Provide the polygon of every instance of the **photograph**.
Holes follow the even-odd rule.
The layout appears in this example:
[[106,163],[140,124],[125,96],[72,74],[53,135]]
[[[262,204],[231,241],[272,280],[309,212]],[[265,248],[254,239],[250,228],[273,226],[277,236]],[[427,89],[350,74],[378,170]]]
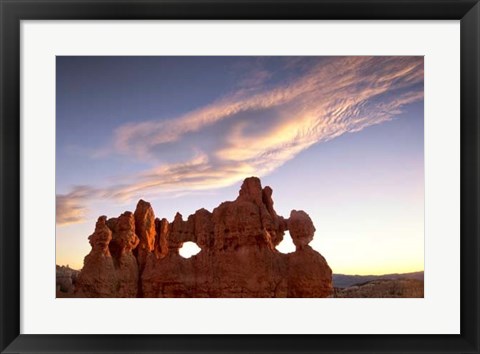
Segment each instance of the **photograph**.
[[424,241],[425,217],[424,56],[55,56],[55,166],[56,212],[55,241],[56,299],[75,298],[424,298]]
[[480,133],[480,0],[253,1],[75,0],[0,0],[0,78],[0,161],[0,190],[3,206],[0,210],[0,354],[37,353],[235,354],[388,353],[480,353],[479,259]]

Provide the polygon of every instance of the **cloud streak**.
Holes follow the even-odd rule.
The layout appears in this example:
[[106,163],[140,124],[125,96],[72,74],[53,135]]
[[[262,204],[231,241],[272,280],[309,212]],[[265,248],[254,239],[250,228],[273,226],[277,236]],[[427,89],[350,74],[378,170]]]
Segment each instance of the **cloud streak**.
[[[265,71],[259,71],[251,78],[246,77],[243,83],[255,85],[254,91],[243,87],[210,104],[178,117],[161,120],[127,124],[118,128],[114,133],[114,139],[110,151],[152,161],[154,166],[113,186],[89,190],[88,196],[78,197],[78,191],[57,197],[57,209],[68,210],[57,215],[57,223],[79,221],[84,210],[80,202],[89,198],[105,197],[123,201],[146,195],[150,199],[161,194],[218,188],[231,185],[250,175],[266,175],[314,144],[328,141],[343,134],[357,132],[374,125],[389,121],[400,114],[404,106],[423,99],[423,57],[340,57],[329,59],[313,66],[296,79],[268,86],[268,81],[275,74]],[[182,149],[190,149],[191,158],[181,162],[159,163],[158,152],[166,143]],[[206,149],[192,148],[186,143],[196,135],[200,136],[220,123],[224,124],[220,135],[209,133],[206,138],[214,141],[215,145]],[[262,90],[257,88],[260,82],[266,88]],[[268,118],[262,118],[265,111],[269,113]]]
[[[423,81],[423,57],[346,57],[331,59],[329,63],[317,65],[297,80],[264,91],[251,94],[244,90],[238,90],[211,104],[188,113],[171,119],[127,124],[118,128],[115,132],[114,146],[116,151],[127,154],[135,153],[139,157],[155,158],[150,153],[153,148],[162,144],[178,141],[186,134],[198,131],[205,127],[230,118],[241,112],[269,109],[290,103],[314,107],[308,108],[318,115],[339,113],[352,107],[358,108],[360,104],[392,89],[398,90]],[[337,118],[348,118],[347,114],[336,114]]]
[[76,186],[72,191],[67,194],[61,194],[56,196],[56,221],[57,225],[62,225],[62,226],[84,222],[87,211],[85,204],[87,200],[98,195],[98,191],[86,186]]

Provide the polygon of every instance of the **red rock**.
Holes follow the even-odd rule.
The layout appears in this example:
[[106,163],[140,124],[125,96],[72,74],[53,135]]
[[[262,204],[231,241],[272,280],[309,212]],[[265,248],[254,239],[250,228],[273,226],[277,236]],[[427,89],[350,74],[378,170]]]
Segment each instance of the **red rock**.
[[75,295],[79,297],[116,297],[116,288],[115,290],[116,277],[114,263],[109,250],[109,244],[112,238],[112,232],[106,224],[106,216],[100,216],[97,221],[94,233],[88,237],[92,247],[91,252],[84,258],[84,266],[79,275],[77,281],[77,285],[75,291]]
[[92,253],[102,253],[106,255],[110,255],[109,250],[109,244],[112,238],[112,233],[106,224],[106,216],[100,216],[97,220],[94,233],[88,237],[90,245],[92,246]]
[[251,177],[246,179],[245,179],[241,187],[237,201],[243,201],[252,202],[258,205],[262,204],[262,189],[260,179],[256,177]]
[[307,245],[306,245],[296,251],[286,255],[287,261],[287,289],[288,287],[287,297],[302,298],[307,298],[328,297],[333,295],[332,271],[328,265],[324,257]]
[[168,251],[168,243],[169,225],[168,221],[164,218],[160,220],[158,217],[155,221],[156,235],[154,249],[154,253],[157,259],[163,258],[167,255]]
[[112,239],[109,245],[110,251],[115,258],[118,258],[127,253],[135,249],[139,244],[139,238],[135,231],[135,220],[133,214],[130,212],[125,212],[117,218],[109,219],[107,223],[112,232]]
[[[93,246],[108,253],[108,241],[108,229],[114,230],[110,250],[115,255],[115,266],[122,271],[116,273],[116,280],[121,279],[121,289],[110,293],[114,296],[133,294],[135,276],[131,272],[134,268],[126,258],[121,258],[125,265],[117,260],[118,248],[124,250],[123,255],[131,254],[131,250],[116,245],[128,244],[134,249],[135,230],[140,239],[137,257],[139,266],[138,271],[140,288],[137,295],[145,297],[325,297],[333,295],[332,272],[325,259],[308,245],[314,237],[315,228],[308,214],[302,211],[292,211],[289,219],[285,219],[275,213],[271,187],[262,188],[259,178],[252,177],[245,180],[235,201],[224,202],[211,212],[201,208],[185,220],[178,212],[171,224],[165,219],[155,219],[150,204],[140,200],[135,213],[134,229],[129,215],[122,214],[121,221],[109,220],[107,229],[104,218],[91,239],[93,253]],[[288,228],[297,248],[296,252],[286,255],[274,249],[281,241]],[[180,256],[179,250],[187,241],[196,242],[201,249],[200,253],[187,259]],[[82,296],[97,296],[100,291],[87,292],[83,289]],[[122,228],[124,233],[119,234],[119,225],[129,225]],[[105,264],[108,275],[110,265]],[[117,240],[131,240],[121,243]]]
[[[169,252],[161,261],[150,260],[141,277],[144,297],[324,297],[332,295],[332,272],[324,258],[308,246],[315,230],[312,222],[306,213],[293,211],[289,220],[279,217],[273,208],[272,191],[269,187],[262,188],[258,178],[248,178],[243,184],[237,199],[232,202],[224,202],[210,213],[203,209],[199,210],[185,221],[178,212],[170,226],[168,238]],[[285,230],[291,225],[293,229],[293,236],[298,247],[297,252],[287,255],[281,254],[273,247],[281,241]],[[184,259],[178,255],[178,248],[186,241],[196,242],[203,251],[188,259]]]
[[139,240],[135,232],[135,221],[132,212],[126,212],[117,218],[112,218],[107,221],[105,216],[100,217],[97,222],[95,232],[89,237],[92,248],[91,253],[84,259],[84,266],[78,277],[76,291],[76,295],[80,297],[136,297],[138,293],[139,271],[136,258],[131,251],[137,247]]
[[214,226],[211,213],[205,209],[200,209],[195,212],[194,217],[194,227],[195,241],[201,249],[209,249],[213,247],[214,241]]
[[290,216],[288,220],[288,226],[290,234],[292,238],[293,242],[298,250],[309,244],[313,239],[314,234],[316,230],[311,219],[308,214],[303,211],[292,210]]
[[148,254],[154,251],[156,234],[155,223],[155,215],[150,203],[146,202],[143,200],[139,200],[134,215],[135,230],[139,240],[139,244],[136,250],[137,258],[141,270],[144,267]]

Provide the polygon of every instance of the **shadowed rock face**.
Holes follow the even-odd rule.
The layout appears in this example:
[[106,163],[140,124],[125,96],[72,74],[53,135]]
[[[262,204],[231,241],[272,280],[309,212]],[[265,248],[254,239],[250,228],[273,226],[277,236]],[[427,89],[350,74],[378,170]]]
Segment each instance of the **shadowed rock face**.
[[148,254],[154,250],[155,239],[156,235],[155,220],[155,215],[150,203],[140,200],[137,205],[134,215],[135,229],[139,239],[139,244],[135,251],[140,268],[143,270]]
[[[332,272],[325,259],[308,245],[313,239],[315,228],[308,214],[302,211],[292,211],[289,220],[277,215],[273,206],[271,187],[262,188],[260,180],[254,176],[245,180],[235,201],[224,202],[211,212],[201,208],[185,220],[178,212],[171,224],[165,219],[155,219],[150,203],[140,200],[134,214],[127,212],[118,218],[106,220],[104,216],[98,219],[95,231],[89,238],[92,247],[77,281],[76,296],[83,297],[310,297],[325,297],[333,295]],[[285,230],[289,230],[297,251],[286,255],[279,252],[274,248],[282,241]],[[180,256],[179,249],[188,241],[194,242],[202,249],[198,254],[187,259]]]

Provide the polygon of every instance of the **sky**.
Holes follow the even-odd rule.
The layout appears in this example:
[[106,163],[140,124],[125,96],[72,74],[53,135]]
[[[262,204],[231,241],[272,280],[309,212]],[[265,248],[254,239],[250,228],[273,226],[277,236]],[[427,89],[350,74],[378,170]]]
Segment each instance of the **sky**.
[[[307,211],[317,229],[311,246],[325,257],[334,273],[353,274],[384,274],[424,270],[424,152],[423,57],[320,57],[316,56],[296,57],[157,57],[57,56],[56,64],[56,263],[80,270],[90,249],[88,237],[93,232],[97,216],[115,217],[127,210],[134,211],[137,201],[141,198],[151,203],[157,217],[172,220],[177,211],[186,217],[203,207],[211,211],[223,201],[236,199],[242,181],[249,176],[260,176],[263,186],[272,186],[276,212],[288,218],[292,209]],[[276,248],[285,253],[295,251],[287,231],[284,241]]]

